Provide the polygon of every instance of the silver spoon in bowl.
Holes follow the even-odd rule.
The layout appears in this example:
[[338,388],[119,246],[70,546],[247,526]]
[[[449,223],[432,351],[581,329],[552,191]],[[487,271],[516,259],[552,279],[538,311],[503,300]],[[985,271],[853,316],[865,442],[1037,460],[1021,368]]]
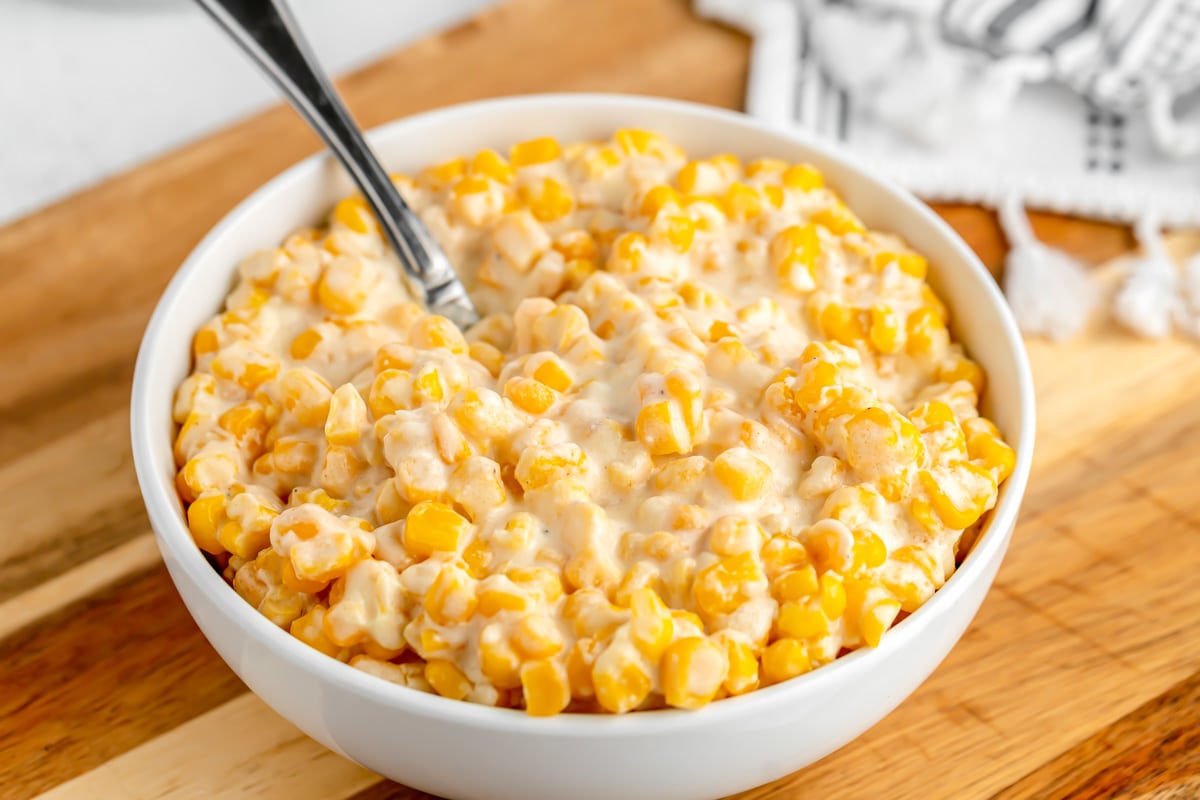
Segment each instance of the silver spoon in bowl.
[[341,162],[373,210],[406,272],[424,288],[426,308],[449,319],[464,330],[479,320],[479,316],[447,258],[415,212],[405,203],[321,68],[283,0],[195,0],[281,89],[293,107],[309,124]]

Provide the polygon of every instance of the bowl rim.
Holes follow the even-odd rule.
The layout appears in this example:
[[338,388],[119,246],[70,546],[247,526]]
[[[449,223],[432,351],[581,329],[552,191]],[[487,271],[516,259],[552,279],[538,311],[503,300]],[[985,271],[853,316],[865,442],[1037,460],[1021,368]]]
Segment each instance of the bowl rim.
[[861,648],[802,676],[712,703],[697,711],[662,709],[619,715],[570,712],[547,718],[532,717],[522,712],[449,699],[387,682],[322,654],[270,622],[237,595],[205,559],[180,519],[178,497],[166,491],[157,474],[164,468],[155,442],[162,434],[150,428],[149,400],[163,335],[171,326],[171,309],[182,301],[187,277],[204,266],[209,250],[245,217],[328,163],[331,156],[324,150],[306,158],[273,177],[227,212],[187,256],[158,300],[140,344],[133,377],[130,419],[133,458],[138,482],[159,547],[170,570],[181,569],[223,616],[234,619],[244,632],[280,659],[344,691],[415,716],[466,725],[477,729],[526,735],[595,737],[653,736],[703,724],[720,724],[770,711],[774,705],[801,702],[805,696],[833,690],[918,638],[1006,548],[1029,477],[1034,447],[1035,407],[1032,374],[1021,335],[994,279],[963,239],[927,205],[886,177],[875,175],[852,156],[805,133],[781,129],[738,112],[681,100],[612,93],[545,93],[493,98],[456,104],[397,119],[368,131],[368,139],[382,139],[409,124],[447,123],[457,116],[500,107],[515,114],[533,109],[608,106],[630,112],[653,109],[680,112],[702,124],[709,121],[731,122],[783,137],[852,173],[910,210],[948,242],[959,261],[1000,315],[1000,333],[1015,367],[1017,402],[1016,464],[970,554],[940,589],[924,604],[889,631],[877,648]]

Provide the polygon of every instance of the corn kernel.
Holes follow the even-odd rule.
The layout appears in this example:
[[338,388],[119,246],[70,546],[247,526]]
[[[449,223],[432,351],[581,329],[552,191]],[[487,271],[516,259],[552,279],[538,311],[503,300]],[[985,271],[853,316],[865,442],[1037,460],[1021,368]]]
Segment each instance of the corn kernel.
[[516,377],[509,380],[504,387],[504,394],[515,406],[528,413],[538,415],[545,413],[557,401],[557,393],[546,384],[531,378]]
[[330,444],[340,446],[353,446],[360,440],[361,428],[367,423],[367,410],[365,402],[354,385],[347,383],[338,388],[330,398],[329,409],[324,428],[326,439]]
[[471,690],[471,682],[453,662],[442,659],[432,659],[425,664],[424,677],[439,695],[456,700],[463,700]]
[[532,716],[551,716],[559,713],[566,708],[571,698],[571,688],[566,669],[555,661],[539,660],[523,664],[520,671],[520,680],[525,702],[526,712]]
[[513,646],[519,654],[528,659],[543,659],[552,657],[561,651],[564,645],[562,635],[554,621],[544,614],[534,613],[521,617],[514,626],[512,637]]
[[457,551],[470,526],[468,521],[448,506],[433,501],[424,501],[415,505],[406,518],[404,534],[404,546],[414,555],[427,557],[438,551]]
[[559,143],[553,137],[542,137],[514,144],[510,151],[509,159],[513,167],[518,168],[551,162],[561,157],[562,153]]
[[610,648],[597,658],[592,671],[592,679],[596,700],[606,710],[613,713],[624,713],[634,709],[642,703],[650,693],[651,687],[650,677],[637,662],[623,660],[618,650]]
[[213,493],[199,497],[187,507],[187,517],[189,528],[198,547],[208,553],[215,555],[223,553],[225,549],[218,540],[217,533],[225,518],[226,495]]
[[553,354],[549,354],[532,369],[532,377],[537,381],[558,392],[565,392],[572,386],[573,381],[562,360]]
[[473,158],[470,165],[470,170],[472,174],[484,176],[504,185],[511,183],[514,176],[513,170],[504,157],[492,150],[486,149],[478,152]]
[[794,639],[785,638],[773,643],[764,651],[762,661],[762,670],[764,678],[771,683],[777,683],[801,675],[811,669],[811,660],[807,649],[804,644]]
[[694,709],[710,703],[728,676],[729,666],[725,650],[718,644],[707,639],[698,637],[690,637],[673,642],[663,653],[661,668],[661,682],[666,703],[677,708]]
[[343,199],[336,204],[332,217],[335,221],[358,234],[367,234],[375,224],[374,218],[364,199],[357,196],[351,196]]
[[560,182],[551,178],[544,178],[539,186],[534,187],[522,186],[519,192],[520,197],[536,219],[542,222],[552,222],[562,219],[574,209],[574,199],[569,189]]
[[440,571],[424,596],[423,603],[425,611],[434,622],[440,625],[448,625],[464,622],[476,612],[477,600],[472,579],[465,571],[453,566],[446,566]]
[[799,164],[787,168],[783,173],[781,179],[784,186],[790,189],[795,189],[806,192],[816,190],[824,187],[824,178],[818,170],[810,165],[804,164]]
[[745,447],[736,447],[724,452],[713,461],[713,475],[727,489],[734,499],[742,502],[757,499],[763,495],[769,486],[771,479],[771,468]]

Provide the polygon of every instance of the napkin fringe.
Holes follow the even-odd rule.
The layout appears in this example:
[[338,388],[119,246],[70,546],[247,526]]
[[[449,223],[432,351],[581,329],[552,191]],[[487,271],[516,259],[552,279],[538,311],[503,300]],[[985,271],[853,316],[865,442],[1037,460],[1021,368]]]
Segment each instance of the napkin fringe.
[[1047,246],[1036,238],[1019,195],[1011,194],[998,205],[1000,223],[1010,247],[1006,260],[1003,289],[1018,324],[1023,332],[1057,341],[1069,338],[1081,330],[1097,303],[1097,289],[1083,265],[1064,252]]

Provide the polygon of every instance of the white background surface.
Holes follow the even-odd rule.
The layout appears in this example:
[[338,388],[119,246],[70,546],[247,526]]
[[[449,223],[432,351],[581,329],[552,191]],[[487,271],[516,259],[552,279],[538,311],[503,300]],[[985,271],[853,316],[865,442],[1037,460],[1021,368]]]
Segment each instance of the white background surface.
[[[22,215],[278,100],[276,93],[256,69],[190,0],[0,0],[0,223]],[[327,69],[337,75],[404,43],[449,25],[490,4],[494,0],[291,0],[297,17]]]

